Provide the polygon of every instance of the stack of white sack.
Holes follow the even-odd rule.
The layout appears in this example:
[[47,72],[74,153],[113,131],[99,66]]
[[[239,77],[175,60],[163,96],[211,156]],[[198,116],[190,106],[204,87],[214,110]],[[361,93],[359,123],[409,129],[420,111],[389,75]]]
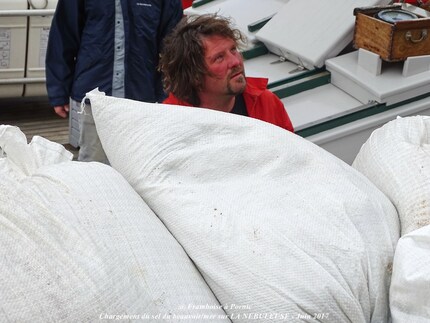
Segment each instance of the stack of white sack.
[[362,147],[354,162],[353,166],[368,177],[372,181],[388,196],[398,210],[401,227],[401,238],[398,243],[395,253],[392,282],[390,290],[390,305],[394,322],[411,322],[418,323],[430,321],[430,118],[426,116],[414,116],[405,118],[398,118],[375,130]]
[[73,156],[60,145],[36,136],[28,146],[24,135],[18,128],[4,125],[0,127],[0,215],[0,322],[90,322],[119,320],[123,322],[136,321],[192,322],[208,320],[224,323],[229,320],[200,274],[182,248],[136,192],[130,186],[123,177],[110,167],[99,163],[83,163],[70,161]]
[[273,125],[255,119],[204,109],[145,103],[109,97],[95,90],[87,95],[91,102],[98,133],[111,164],[129,181],[181,244],[199,269],[232,320],[239,322],[299,322],[308,321],[331,322],[385,322],[389,320],[388,293],[394,249],[399,236],[398,216],[393,205],[367,178],[337,158],[304,139]]

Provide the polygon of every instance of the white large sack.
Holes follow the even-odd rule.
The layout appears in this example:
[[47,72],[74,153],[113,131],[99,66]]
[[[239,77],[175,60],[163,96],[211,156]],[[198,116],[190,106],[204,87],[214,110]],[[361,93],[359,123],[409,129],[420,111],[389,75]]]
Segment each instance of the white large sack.
[[[34,136],[29,144],[27,144],[27,139],[24,133],[18,127],[6,125],[0,125],[0,170],[0,174],[7,174],[17,179],[25,177],[32,174],[38,168],[44,165],[54,164],[72,160],[73,154],[65,149],[62,145],[48,140],[39,136]],[[7,158],[1,158],[6,156],[7,150]]]
[[353,167],[368,177],[380,190],[386,194],[398,210],[401,226],[401,236],[419,228],[430,224],[430,118],[425,116],[413,116],[394,120],[375,130],[361,148],[353,163]]
[[429,203],[430,191],[430,118],[426,116],[413,116],[394,120],[375,130],[362,147],[354,162],[353,166],[368,177],[372,181],[387,195],[396,207],[400,218],[402,238],[398,241],[393,268],[393,279],[390,291],[390,306],[394,323],[412,322],[416,323],[430,322],[430,207]]
[[91,102],[98,133],[111,164],[126,178],[166,225],[198,267],[233,321],[274,322],[280,321],[299,322],[316,320],[322,322],[387,322],[389,315],[387,298],[394,247],[399,236],[399,227],[397,214],[392,204],[370,181],[349,166],[325,151],[300,137],[273,125],[254,119],[203,109],[144,103],[108,97],[94,91],[87,95]]
[[[141,198],[120,174],[110,167],[99,163],[85,163],[69,161],[49,164],[44,156],[50,156],[50,160],[62,160],[61,156],[65,153],[59,149],[57,158],[40,146],[31,153],[22,140],[22,133],[16,128],[0,126],[0,134],[7,134],[7,140],[0,135],[0,142],[5,154],[0,160],[0,221],[0,322],[91,322],[113,320],[159,322],[194,322],[212,317],[211,321],[224,322],[229,321],[218,302],[185,252]],[[186,304],[208,304],[202,308],[183,306]],[[45,140],[46,146],[57,147],[57,144]]]
[[430,225],[421,228],[402,236],[399,241],[395,253],[392,281],[390,288],[390,307],[392,315],[393,323],[428,323],[430,320]]

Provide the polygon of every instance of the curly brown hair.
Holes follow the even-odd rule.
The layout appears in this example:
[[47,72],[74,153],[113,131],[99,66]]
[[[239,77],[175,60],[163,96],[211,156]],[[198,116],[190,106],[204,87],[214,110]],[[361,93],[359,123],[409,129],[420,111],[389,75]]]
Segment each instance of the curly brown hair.
[[198,94],[203,88],[204,77],[208,74],[207,67],[205,63],[205,49],[202,40],[203,37],[216,35],[228,38],[234,40],[238,47],[242,46],[246,41],[245,37],[238,29],[233,27],[230,19],[216,14],[206,14],[204,15],[198,15],[184,16],[173,31],[164,39],[160,57],[159,68],[163,75],[163,82],[166,92],[171,92],[180,100],[195,106],[200,106],[200,101]]

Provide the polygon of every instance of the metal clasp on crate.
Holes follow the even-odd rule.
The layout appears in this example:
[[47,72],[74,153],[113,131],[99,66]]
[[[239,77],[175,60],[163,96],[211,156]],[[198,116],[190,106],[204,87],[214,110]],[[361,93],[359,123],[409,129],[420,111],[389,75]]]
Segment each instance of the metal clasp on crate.
[[406,32],[405,36],[406,40],[411,42],[414,43],[418,43],[426,39],[428,35],[428,33],[427,29],[422,29],[421,33],[421,37],[418,39],[413,39],[412,37],[412,33],[409,31]]

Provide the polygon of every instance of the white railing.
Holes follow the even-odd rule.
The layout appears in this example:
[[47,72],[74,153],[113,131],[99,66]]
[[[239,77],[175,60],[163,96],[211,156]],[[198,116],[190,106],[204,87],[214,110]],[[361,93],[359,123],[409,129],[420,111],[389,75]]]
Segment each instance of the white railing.
[[55,11],[55,9],[35,9],[27,10],[29,9],[25,10],[0,10],[0,17],[7,17],[16,16],[14,17],[21,16],[50,16],[54,15]]

